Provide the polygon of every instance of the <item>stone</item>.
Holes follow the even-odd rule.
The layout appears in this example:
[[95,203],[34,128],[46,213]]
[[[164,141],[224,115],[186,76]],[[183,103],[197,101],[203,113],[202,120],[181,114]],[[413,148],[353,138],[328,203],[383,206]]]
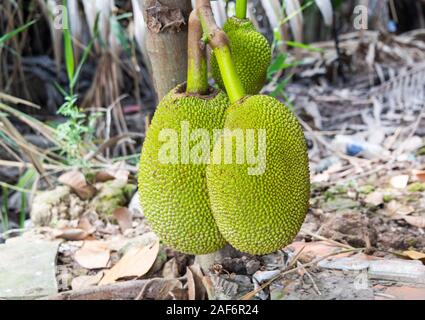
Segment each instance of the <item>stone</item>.
[[34,299],[51,295],[57,294],[58,288],[56,278],[56,258],[59,242],[54,242],[20,237],[12,240],[14,241],[8,241],[4,244],[0,245],[0,298],[5,299]]

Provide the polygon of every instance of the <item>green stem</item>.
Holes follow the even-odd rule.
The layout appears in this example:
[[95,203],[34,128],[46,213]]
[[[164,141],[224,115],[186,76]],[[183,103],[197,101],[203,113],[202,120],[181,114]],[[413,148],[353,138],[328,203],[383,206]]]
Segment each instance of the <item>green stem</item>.
[[212,13],[209,1],[203,0],[205,1],[198,0],[198,5],[197,9],[199,17],[204,33],[204,37],[211,47],[212,47],[217,60],[224,84],[231,103],[235,103],[247,95],[246,94],[239,76],[238,76],[235,65],[232,58],[229,44],[227,36],[222,30],[218,28]]
[[237,102],[239,100],[243,98],[246,94],[233,62],[230,50],[228,46],[220,47],[214,49],[214,53],[216,57],[225,87],[229,97],[231,103]]
[[9,202],[8,195],[9,193],[7,188],[6,187],[2,187],[3,195],[3,200],[2,198],[3,203],[1,209],[0,207],[1,214],[2,212],[2,216],[3,232],[8,231],[9,227],[9,223],[8,216],[9,212],[8,207],[8,200]]
[[26,195],[25,193],[21,193],[21,203],[19,217],[19,226],[20,228],[24,228],[25,224],[26,214]]
[[246,19],[247,13],[247,0],[236,0],[236,17],[240,19]]
[[189,18],[188,50],[188,71],[186,92],[188,93],[204,95],[208,93],[209,86],[208,83],[208,75],[206,55],[206,46],[201,43],[202,35],[203,33],[201,23],[196,12],[192,12]]

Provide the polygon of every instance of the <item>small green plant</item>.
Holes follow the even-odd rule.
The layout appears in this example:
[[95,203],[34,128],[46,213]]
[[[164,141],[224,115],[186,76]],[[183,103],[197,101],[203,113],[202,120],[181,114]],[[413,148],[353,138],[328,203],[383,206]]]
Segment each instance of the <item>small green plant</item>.
[[[21,189],[30,188],[31,188],[35,180],[35,179],[37,172],[33,169],[32,168],[27,170],[26,171],[20,178],[17,184],[17,187]],[[24,227],[26,216],[27,197],[28,193],[26,192],[21,192],[21,199],[19,215],[19,228],[24,228]]]
[[9,229],[9,225],[8,212],[9,211],[8,204],[9,189],[7,187],[3,186],[2,187],[2,203],[0,207],[1,214],[2,220],[3,231],[7,231]]
[[[84,50],[81,60],[75,69],[75,61],[72,36],[71,35],[68,16],[64,21],[64,28],[63,33],[64,43],[65,61],[69,84],[68,92],[57,84],[56,86],[63,96],[65,101],[59,109],[57,113],[67,118],[67,121],[57,126],[56,131],[58,139],[66,142],[62,151],[67,157],[71,164],[81,163],[81,150],[85,136],[93,134],[94,123],[98,115],[97,114],[89,115],[82,111],[77,104],[78,100],[78,96],[75,92],[77,82],[84,64],[87,60],[98,34],[98,25],[99,13],[96,17],[93,33],[93,37],[88,45]],[[65,0],[64,5],[68,2]]]
[[0,37],[0,47],[2,46],[8,41],[14,37],[18,34],[26,30],[27,29],[36,22],[36,20],[32,20],[24,25]]

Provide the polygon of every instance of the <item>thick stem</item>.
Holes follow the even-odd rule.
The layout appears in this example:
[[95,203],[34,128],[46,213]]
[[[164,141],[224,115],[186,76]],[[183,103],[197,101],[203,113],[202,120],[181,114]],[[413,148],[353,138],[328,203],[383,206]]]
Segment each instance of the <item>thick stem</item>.
[[191,0],[138,0],[143,14],[146,25],[146,47],[152,69],[153,80],[158,99],[159,101],[173,88],[187,80],[187,46],[188,36],[187,19],[192,9]]
[[211,47],[212,47],[218,63],[223,81],[228,95],[231,102],[232,103],[236,102],[246,96],[246,94],[241,81],[238,75],[233,61],[227,36],[222,30],[218,28],[213,15],[209,0],[197,0],[197,9],[204,33],[204,36]]
[[243,20],[244,19],[246,19],[247,13],[247,0],[236,0],[236,17]]
[[206,48],[205,44],[201,42],[202,36],[203,35],[202,26],[196,11],[193,11],[189,18],[188,50],[188,68],[187,87],[186,92],[188,93],[204,95],[208,93],[208,77],[206,55]]

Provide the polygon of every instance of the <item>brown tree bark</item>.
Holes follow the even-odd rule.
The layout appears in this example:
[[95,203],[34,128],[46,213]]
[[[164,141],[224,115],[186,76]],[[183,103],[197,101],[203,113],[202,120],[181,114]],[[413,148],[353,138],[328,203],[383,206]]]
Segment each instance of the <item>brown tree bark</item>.
[[162,99],[169,91],[177,85],[185,81],[187,77],[187,52],[188,30],[188,19],[192,8],[190,0],[139,0],[147,27],[146,44],[147,50],[152,68],[152,75],[158,100]]

